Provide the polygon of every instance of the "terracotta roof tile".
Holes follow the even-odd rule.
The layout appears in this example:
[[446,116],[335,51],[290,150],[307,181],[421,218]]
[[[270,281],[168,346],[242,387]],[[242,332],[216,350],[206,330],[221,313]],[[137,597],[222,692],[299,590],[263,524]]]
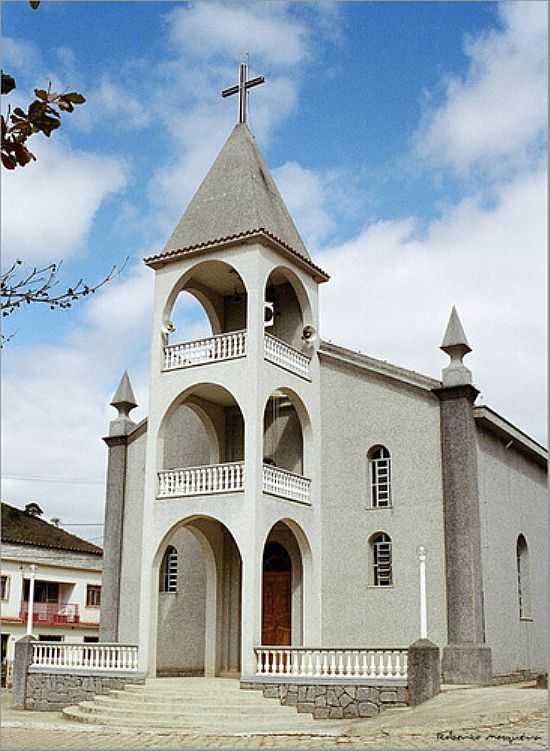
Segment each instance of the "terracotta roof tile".
[[3,543],[18,544],[49,548],[96,555],[100,557],[103,553],[101,548],[37,517],[27,514],[22,510],[3,502],[1,502],[1,523],[0,538]]
[[175,260],[184,255],[198,254],[216,247],[234,243],[240,240],[251,239],[267,239],[308,267],[315,277],[319,277],[322,281],[326,281],[330,278],[323,269],[311,261],[309,257],[305,256],[263,227],[249,230],[211,240],[205,241],[181,248],[168,249],[161,252],[144,258],[145,263],[152,266],[164,261]]

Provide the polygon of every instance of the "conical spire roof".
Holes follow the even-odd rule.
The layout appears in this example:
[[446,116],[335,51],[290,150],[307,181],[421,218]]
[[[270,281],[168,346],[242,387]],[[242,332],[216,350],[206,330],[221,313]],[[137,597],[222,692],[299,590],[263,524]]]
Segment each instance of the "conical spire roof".
[[445,351],[451,347],[461,346],[464,350],[464,352],[470,352],[471,348],[468,342],[461,322],[455,306],[453,305],[450,317],[447,326],[441,348]]
[[163,252],[209,243],[263,229],[307,259],[310,257],[253,137],[246,124],[237,124],[233,130],[167,243]]
[[111,401],[111,405],[118,408],[122,405],[132,408],[138,406],[127,371],[125,371],[122,377],[118,387]]

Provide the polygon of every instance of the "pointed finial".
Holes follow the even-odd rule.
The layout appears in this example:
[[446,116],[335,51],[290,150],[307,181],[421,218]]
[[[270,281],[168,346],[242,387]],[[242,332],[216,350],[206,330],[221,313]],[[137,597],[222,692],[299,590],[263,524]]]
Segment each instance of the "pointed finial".
[[127,371],[125,371],[122,377],[118,387],[110,403],[114,407],[118,410],[118,415],[110,424],[110,435],[125,433],[135,425],[129,414],[132,410],[138,406],[130,381]]
[[472,351],[467,340],[464,330],[455,306],[453,305],[449,320],[442,343],[440,348],[450,356],[450,363],[442,372],[443,386],[452,386],[468,384],[472,384],[472,376],[471,372],[463,363],[463,359],[465,355]]

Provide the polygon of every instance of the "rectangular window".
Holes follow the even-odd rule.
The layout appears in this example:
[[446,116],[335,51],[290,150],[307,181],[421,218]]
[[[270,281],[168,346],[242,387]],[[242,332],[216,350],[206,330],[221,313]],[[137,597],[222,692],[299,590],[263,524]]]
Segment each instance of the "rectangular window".
[[372,503],[373,507],[387,507],[391,506],[391,486],[390,465],[391,459],[387,457],[373,459],[370,463],[371,471]]
[[0,600],[4,600],[4,601],[9,599],[9,577],[6,575],[1,575],[0,582]]
[[64,636],[62,635],[55,635],[39,634],[38,636],[38,640],[40,641],[63,642],[64,640]]
[[99,641],[99,637],[97,636],[84,636],[83,638],[83,642],[86,643],[98,643]]
[[[36,580],[34,590],[34,602],[41,603],[55,603],[59,602],[59,584],[56,582],[51,582],[40,580]],[[23,601],[28,602],[29,598],[30,584],[30,579],[24,579],[23,586]]]
[[381,542],[374,542],[374,582],[375,586],[392,586],[392,567],[391,542]]
[[86,606],[89,607],[99,607],[101,599],[101,585],[87,585]]

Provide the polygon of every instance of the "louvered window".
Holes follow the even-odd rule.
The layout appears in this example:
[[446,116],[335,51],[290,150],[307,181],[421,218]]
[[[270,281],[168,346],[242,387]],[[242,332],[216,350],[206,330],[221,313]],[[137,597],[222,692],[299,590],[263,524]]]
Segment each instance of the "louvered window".
[[371,542],[372,550],[373,574],[373,585],[383,587],[392,585],[392,546],[391,539],[386,533],[379,533],[373,537]]
[[168,546],[165,553],[161,569],[160,592],[177,593],[178,560],[177,550],[172,546]]
[[371,493],[371,505],[375,508],[380,508],[392,506],[391,495],[391,459],[390,452],[384,446],[380,446],[373,449],[369,452],[369,462]]

